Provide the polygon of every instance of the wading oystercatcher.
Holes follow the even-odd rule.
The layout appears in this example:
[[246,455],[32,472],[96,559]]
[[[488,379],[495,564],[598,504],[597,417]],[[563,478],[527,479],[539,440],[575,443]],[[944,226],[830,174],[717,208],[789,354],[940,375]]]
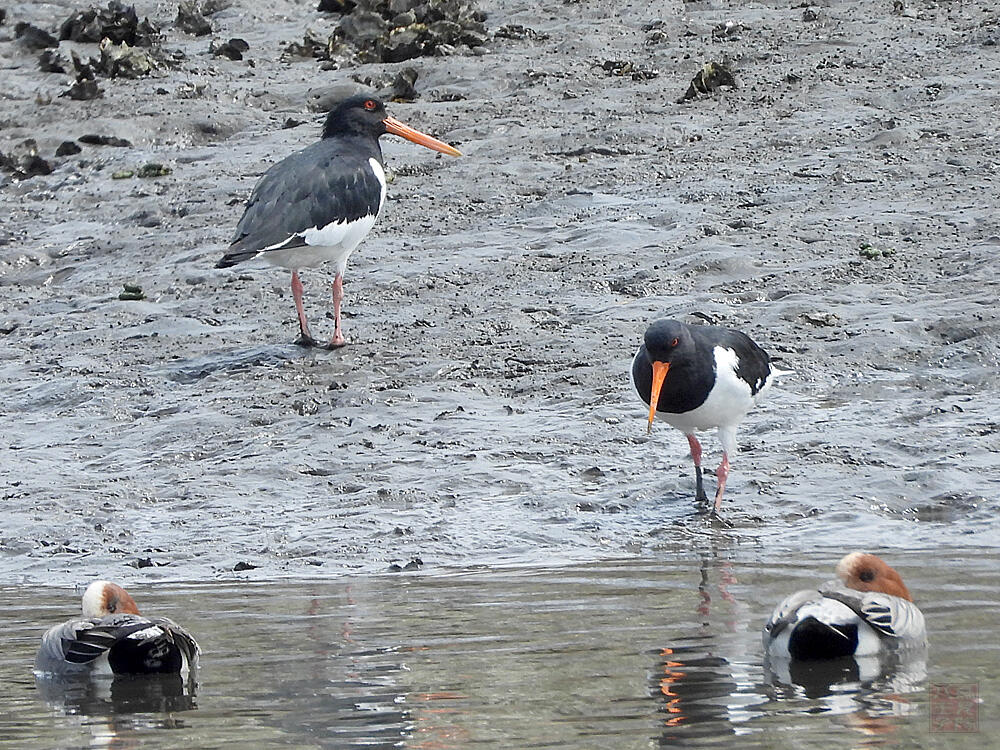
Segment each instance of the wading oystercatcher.
[[799,660],[832,659],[848,656],[869,656],[891,648],[922,647],[926,642],[925,620],[898,573],[880,558],[871,554],[852,552],[841,559],[836,568],[837,579],[815,590],[803,590],[789,596],[777,606],[762,632],[763,643],[768,655]]
[[141,616],[134,600],[122,587],[107,581],[96,581],[87,588],[82,600],[82,617],[54,626],[45,633],[35,661],[35,672],[40,675],[58,675],[89,672],[123,674],[171,674],[188,675],[197,670],[200,650],[193,637],[169,618]]
[[388,115],[381,100],[361,95],[348,98],[329,112],[319,141],[275,164],[261,177],[254,188],[231,245],[216,267],[224,268],[258,257],[291,270],[291,285],[301,332],[298,342],[309,347],[318,344],[309,331],[302,299],[303,288],[297,270],[331,261],[337,263],[333,291],[335,330],[330,347],[345,345],[341,322],[342,281],[348,258],[375,224],[386,198],[386,181],[379,139],[384,133],[394,134],[434,150],[459,157],[460,151],[408,126]]
[[696,471],[696,499],[706,503],[701,466],[702,449],[695,432],[716,428],[724,451],[722,461],[716,470],[717,482],[714,510],[719,511],[730,466],[730,457],[737,449],[735,437],[737,426],[770,386],[775,377],[787,373],[771,366],[769,355],[741,331],[715,326],[694,326],[666,318],[650,325],[632,363],[631,374],[633,386],[642,400],[649,406],[648,433],[657,414],[686,435]]

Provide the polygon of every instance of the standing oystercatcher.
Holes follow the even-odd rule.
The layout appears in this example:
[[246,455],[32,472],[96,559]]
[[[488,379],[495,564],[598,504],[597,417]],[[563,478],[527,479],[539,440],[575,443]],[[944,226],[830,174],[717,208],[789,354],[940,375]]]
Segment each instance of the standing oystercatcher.
[[898,573],[880,558],[871,554],[852,552],[842,558],[835,569],[838,579],[814,590],[803,590],[790,595],[777,606],[763,629],[762,636],[764,647],[769,656],[805,660],[874,655],[887,648],[921,647],[926,644],[925,620]]
[[35,662],[35,672],[41,675],[60,675],[89,672],[124,674],[176,674],[190,676],[197,670],[200,650],[193,637],[179,625],[166,617],[146,617],[141,615],[134,600],[122,587],[107,581],[96,581],[87,588],[82,600],[82,617],[52,627],[44,634]]
[[329,346],[336,347],[346,344],[341,324],[342,279],[350,254],[370,231],[378,217],[386,198],[386,181],[379,138],[387,132],[452,156],[462,155],[458,150],[406,125],[387,114],[382,101],[361,95],[346,99],[328,113],[321,140],[275,164],[257,181],[229,249],[215,267],[224,268],[258,257],[292,271],[291,286],[298,313],[301,336],[296,342],[306,346],[318,345],[310,333],[302,301],[303,288],[297,270],[331,261],[337,262],[333,290],[335,332]]
[[773,367],[768,354],[742,332],[717,326],[692,326],[675,320],[663,319],[650,325],[633,360],[631,371],[633,385],[641,399],[649,406],[648,432],[657,414],[686,435],[696,470],[696,497],[699,502],[708,501],[703,486],[701,463],[702,448],[695,435],[696,431],[716,428],[725,453],[716,473],[718,481],[714,509],[719,511],[730,466],[729,456],[737,450],[735,435],[737,426],[769,387],[774,377],[786,373]]

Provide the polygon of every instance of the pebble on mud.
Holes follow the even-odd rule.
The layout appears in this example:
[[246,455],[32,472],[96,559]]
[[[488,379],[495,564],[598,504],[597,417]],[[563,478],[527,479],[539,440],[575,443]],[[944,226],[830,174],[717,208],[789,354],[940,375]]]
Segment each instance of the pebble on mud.
[[397,563],[390,564],[387,568],[388,572],[398,572],[418,570],[424,565],[423,561],[419,558],[413,558],[411,561],[402,566]]
[[165,176],[173,173],[171,168],[159,163],[148,163],[143,165],[136,171],[136,175],[140,178],[155,178]]
[[184,0],[178,4],[178,12],[175,21],[175,26],[184,32],[196,36],[203,36],[212,32],[212,25],[205,16],[203,9],[199,3],[194,0]]
[[10,173],[14,178],[19,180],[41,175],[50,174],[53,170],[52,166],[44,159],[38,155],[37,146],[35,139],[27,139],[14,147],[10,154],[0,153],[0,170]]
[[124,42],[132,46],[150,46],[159,39],[159,29],[146,18],[140,21],[133,6],[127,6],[117,0],[110,0],[106,9],[93,6],[86,10],[76,12],[61,24],[59,32],[59,39],[80,42],[100,43],[103,39],[110,39],[113,43],[120,44]]
[[132,284],[123,284],[123,291],[118,294],[118,299],[122,301],[137,301],[145,299],[145,294],[140,286]]
[[710,93],[722,87],[736,88],[736,81],[729,67],[723,63],[713,62],[707,62],[693,78],[686,93],[678,101],[679,103],[696,98],[700,95]]
[[292,43],[286,47],[286,54],[329,61],[335,65],[342,64],[389,62],[402,62],[416,57],[453,54],[462,48],[472,49],[483,46],[489,38],[484,25],[486,15],[466,0],[362,0],[343,4],[351,9],[345,13],[338,9],[339,3],[324,4],[324,9],[342,13],[340,24],[329,38],[323,41],[307,33],[302,44]]
[[643,68],[628,60],[606,60],[599,66],[610,76],[630,77],[633,80],[637,81],[654,79],[659,76],[659,71],[652,68]]
[[240,38],[232,38],[227,41],[222,43],[211,42],[209,51],[213,55],[219,57],[225,57],[234,61],[244,60],[244,55],[249,49],[249,44],[244,40]]
[[86,134],[76,139],[81,143],[92,145],[119,147],[132,147],[131,142],[125,139],[113,136],[100,135],[96,134]]
[[233,566],[232,570],[235,572],[239,572],[257,569],[259,566],[243,561],[239,561]]
[[896,254],[895,248],[877,248],[868,243],[864,243],[859,246],[859,255],[863,258],[870,260],[888,258]]
[[29,49],[36,50],[57,47],[59,42],[53,35],[46,31],[27,22],[19,22],[14,28],[16,39],[23,45]]
[[61,56],[57,49],[46,49],[39,55],[39,67],[42,72],[65,74],[67,65],[65,58]]
[[148,75],[156,66],[156,62],[149,53],[139,48],[130,46],[125,41],[118,45],[106,38],[99,44],[100,58],[96,66],[104,75],[110,78],[120,77],[129,78],[139,78]]
[[55,154],[59,157],[74,155],[80,153],[82,150],[78,144],[72,141],[63,141],[56,150]]

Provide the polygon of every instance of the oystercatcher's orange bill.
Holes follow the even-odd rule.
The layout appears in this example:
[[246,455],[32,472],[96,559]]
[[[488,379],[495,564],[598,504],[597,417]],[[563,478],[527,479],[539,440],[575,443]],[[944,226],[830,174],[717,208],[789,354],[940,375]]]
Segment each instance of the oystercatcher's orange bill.
[[404,138],[422,146],[456,157],[462,155],[460,151],[445,143],[406,125],[393,117],[389,116],[383,120],[387,132]]
[[669,363],[654,361],[652,365],[653,376],[650,395],[650,406],[647,429],[647,434],[651,433],[652,426],[655,416],[657,408],[659,396],[664,380],[670,367]]

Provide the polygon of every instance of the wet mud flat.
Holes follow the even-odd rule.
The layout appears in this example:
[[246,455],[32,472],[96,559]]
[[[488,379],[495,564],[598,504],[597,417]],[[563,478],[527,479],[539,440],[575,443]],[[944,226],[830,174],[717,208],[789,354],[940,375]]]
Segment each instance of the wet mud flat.
[[[997,546],[999,356],[996,255],[1000,245],[997,184],[998,18],[995,9],[954,3],[859,3],[791,8],[785,3],[659,3],[631,6],[587,1],[549,4],[505,2],[484,9],[489,39],[474,52],[326,69],[320,59],[287,56],[287,45],[330,34],[338,20],[305,2],[237,2],[210,15],[211,33],[196,37],[175,27],[175,4],[137,3],[137,13],[160,27],[169,63],[142,77],[99,79],[104,96],[84,101],[63,96],[74,76],[47,72],[12,29],[18,21],[49,29],[78,7],[67,3],[10,3],[0,33],[0,153],[13,154],[30,137],[53,171],[28,178],[0,172],[0,420],[5,523],[0,535],[0,569],[7,580],[51,581],[102,576],[201,579],[235,574],[263,578],[470,564],[555,562],[663,552],[726,540],[735,556],[773,548]],[[345,282],[346,348],[331,352],[295,348],[294,309],[284,273],[267,267],[215,270],[254,181],[270,164],[317,138],[322,103],[358,79],[389,87],[405,66],[417,71],[414,102],[389,104],[394,116],[458,146],[466,156],[451,161],[386,137],[382,145],[392,180],[382,220],[351,259]],[[641,405],[629,389],[628,364],[648,320],[666,315],[741,327],[794,372],[744,424],[721,525],[708,525],[696,509],[684,439],[663,425],[646,438]],[[332,334],[328,272],[302,274],[316,335]],[[726,62],[738,85],[681,101],[704,62]],[[243,60],[212,54],[211,46],[244,39]],[[100,57],[95,43],[71,43],[86,58]],[[63,142],[76,142],[80,153],[54,156]]]

